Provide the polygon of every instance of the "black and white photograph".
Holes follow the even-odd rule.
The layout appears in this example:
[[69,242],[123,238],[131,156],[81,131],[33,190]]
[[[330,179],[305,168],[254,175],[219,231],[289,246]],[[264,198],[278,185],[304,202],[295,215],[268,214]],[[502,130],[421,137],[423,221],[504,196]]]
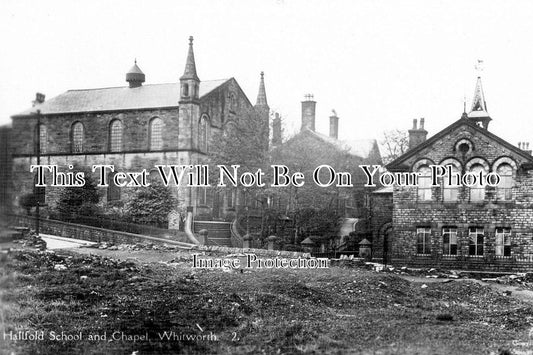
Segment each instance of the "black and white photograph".
[[0,355],[51,354],[440,354],[533,355],[533,5],[530,1],[314,0],[180,0],[47,1],[5,0],[0,3]]

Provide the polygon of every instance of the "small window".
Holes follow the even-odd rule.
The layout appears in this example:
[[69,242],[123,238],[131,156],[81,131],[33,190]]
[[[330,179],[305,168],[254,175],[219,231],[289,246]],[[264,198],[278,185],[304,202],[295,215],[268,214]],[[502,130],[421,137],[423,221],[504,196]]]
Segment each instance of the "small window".
[[83,152],[84,129],[84,127],[82,123],[81,122],[77,122],[73,124],[72,128],[71,137],[72,145],[72,149],[71,149],[73,153],[79,153]]
[[431,238],[431,228],[427,227],[421,227],[417,228],[417,254],[430,254],[431,252],[431,244],[430,246]]
[[162,133],[163,129],[163,122],[161,119],[156,117],[157,118],[153,118],[150,122],[149,128],[150,150],[161,150],[163,147]]
[[482,256],[484,251],[483,249],[484,245],[484,229],[482,228],[474,227],[470,227],[469,230],[469,255],[474,256]]
[[512,200],[512,188],[514,183],[513,176],[513,168],[508,164],[502,164],[497,168],[497,173],[501,179],[498,185],[497,190],[497,196],[498,200],[505,200],[507,201]]
[[183,89],[183,91],[182,96],[184,97],[188,97],[189,95],[189,87],[187,83],[184,83],[182,87]]
[[427,166],[422,166],[418,171],[420,174],[418,182],[418,201],[429,201],[432,199],[431,180],[431,169]]
[[122,141],[123,129],[122,122],[119,120],[113,120],[110,125],[109,138],[109,147],[111,152],[117,152],[122,151]]
[[443,255],[457,255],[457,228],[455,227],[446,227],[442,229],[443,243]]
[[117,174],[114,172],[110,172],[108,175],[108,180],[107,197],[107,201],[113,201],[120,200],[121,196],[121,194],[120,187],[116,185],[114,181],[114,176]]
[[495,228],[496,244],[496,256],[511,256],[511,228]]

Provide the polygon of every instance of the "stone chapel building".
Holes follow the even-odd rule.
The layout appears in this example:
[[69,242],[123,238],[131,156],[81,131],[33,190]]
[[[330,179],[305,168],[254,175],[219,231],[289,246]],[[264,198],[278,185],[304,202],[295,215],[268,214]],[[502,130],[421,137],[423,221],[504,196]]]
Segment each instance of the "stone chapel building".
[[[409,130],[410,149],[385,167],[391,172],[420,172],[418,186],[396,186],[379,190],[373,196],[374,257],[386,256],[389,260],[399,259],[418,265],[445,265],[452,267],[486,268],[491,266],[499,268],[533,267],[533,158],[526,145],[515,147],[488,130],[492,119],[488,112],[481,81],[478,76],[472,107],[469,113],[464,112],[461,118],[427,140],[423,120],[419,128],[415,119],[413,129]],[[431,186],[431,165],[449,166],[453,174],[475,174],[496,172],[502,180],[495,188],[479,180],[470,186],[450,184],[446,175],[438,180],[438,186]]]
[[[219,80],[201,80],[197,73],[193,48],[193,38],[190,37],[184,72],[177,83],[155,84],[144,84],[146,77],[136,62],[126,75],[127,86],[76,90],[71,90],[45,101],[44,95],[38,94],[32,108],[12,116],[11,140],[12,166],[12,187],[15,202],[20,201],[20,197],[35,190],[34,173],[30,173],[30,165],[36,164],[38,150],[41,164],[54,164],[59,166],[61,171],[68,171],[68,165],[81,165],[89,168],[94,164],[111,164],[119,171],[139,171],[145,168],[149,170],[157,164],[194,165],[201,164],[208,155],[213,137],[248,110],[256,110],[264,119],[268,128],[269,112],[262,72],[257,100],[254,106],[234,78]],[[239,197],[230,191],[226,194],[215,194],[212,189],[184,187],[173,189],[179,204],[176,208],[182,214],[188,207],[196,215],[201,210],[215,218],[221,217],[240,203]],[[119,204],[129,188],[119,188],[112,184],[104,191],[101,203],[108,205]],[[45,214],[47,209],[52,209],[57,200],[59,188],[49,187],[37,189]],[[170,218],[168,227],[172,229],[177,221]],[[268,129],[263,133],[268,141]]]

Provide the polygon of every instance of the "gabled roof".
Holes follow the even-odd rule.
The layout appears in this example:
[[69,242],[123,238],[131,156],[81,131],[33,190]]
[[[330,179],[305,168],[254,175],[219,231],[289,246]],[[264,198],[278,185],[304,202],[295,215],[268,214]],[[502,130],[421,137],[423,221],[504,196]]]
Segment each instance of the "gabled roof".
[[511,151],[533,163],[533,156],[515,146],[487,130],[477,125],[474,121],[470,119],[464,114],[461,118],[436,134],[424,142],[413,148],[385,166],[387,170],[392,171],[405,170],[409,168],[408,166],[404,165],[405,161],[414,156],[415,156],[424,149],[452,132],[462,125],[466,125],[490,139],[495,141]]
[[[70,90],[38,105],[13,116],[24,116],[32,114],[38,109],[41,110],[41,114],[53,114],[108,111],[173,107],[177,107],[180,96],[180,87],[179,83],[168,83],[166,84],[155,84],[145,85],[133,88],[127,86],[93,89]],[[233,79],[222,79],[220,80],[206,81],[200,82],[199,97],[205,96],[223,84]]]
[[333,146],[342,151],[345,151],[349,154],[360,157],[364,159],[369,158],[372,152],[377,145],[377,141],[374,139],[359,139],[343,140],[339,140],[317,132],[313,131],[309,129],[305,129],[300,133],[309,134]]

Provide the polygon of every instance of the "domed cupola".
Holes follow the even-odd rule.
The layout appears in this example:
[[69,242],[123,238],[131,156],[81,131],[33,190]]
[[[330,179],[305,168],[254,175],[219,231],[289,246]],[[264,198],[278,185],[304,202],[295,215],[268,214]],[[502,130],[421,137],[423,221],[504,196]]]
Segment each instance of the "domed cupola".
[[145,82],[145,75],[142,71],[138,66],[136,60],[135,60],[134,64],[131,68],[126,74],[126,80],[129,84],[129,88],[133,88],[142,86],[142,83]]

